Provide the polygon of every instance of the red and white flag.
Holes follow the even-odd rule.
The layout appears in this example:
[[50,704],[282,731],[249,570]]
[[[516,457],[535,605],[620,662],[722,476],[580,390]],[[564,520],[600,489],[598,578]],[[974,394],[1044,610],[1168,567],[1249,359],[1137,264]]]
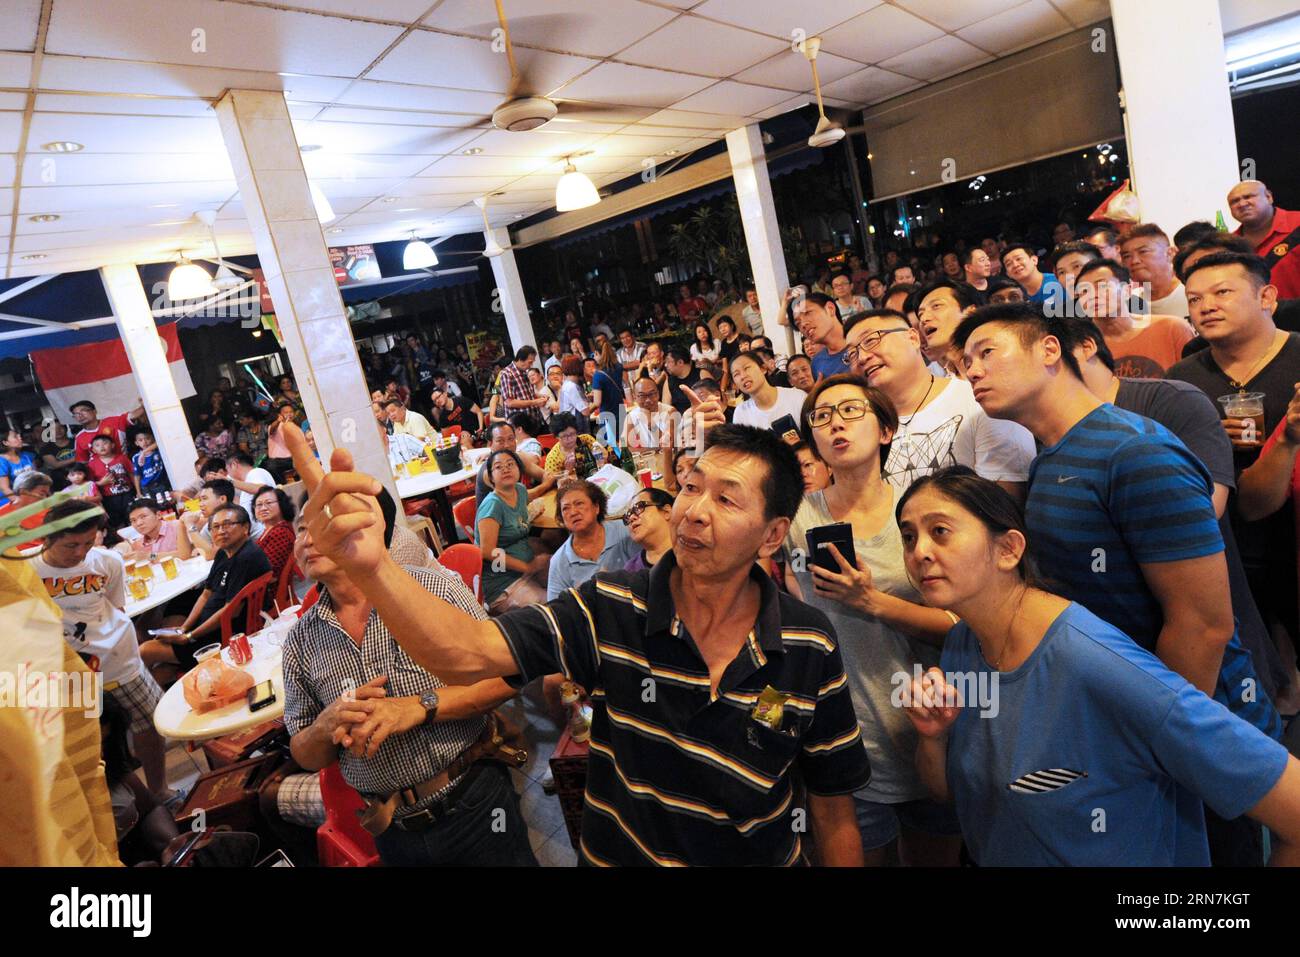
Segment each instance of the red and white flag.
[[[72,403],[85,399],[93,402],[101,416],[114,415],[133,409],[140,394],[121,339],[115,338],[107,341],[40,350],[30,354],[37,379],[56,415],[61,421],[70,422],[72,418],[69,407]],[[196,393],[181,350],[174,321],[158,328],[178,396],[184,398]]]

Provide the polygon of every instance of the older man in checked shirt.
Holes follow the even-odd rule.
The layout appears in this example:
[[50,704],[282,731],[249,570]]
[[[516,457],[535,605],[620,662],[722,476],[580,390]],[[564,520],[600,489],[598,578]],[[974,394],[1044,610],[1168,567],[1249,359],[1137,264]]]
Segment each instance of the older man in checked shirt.
[[[299,521],[294,552],[301,568],[321,586],[321,597],[292,629],[282,650],[286,700],[285,719],[295,760],[308,771],[339,761],[343,777],[370,802],[387,801],[392,823],[374,838],[385,865],[536,866],[509,772],[502,764],[486,759],[461,767],[490,730],[490,711],[516,693],[506,682],[496,677],[467,686],[449,687],[411,659],[395,641],[374,608],[337,565],[314,549],[309,531]],[[405,572],[421,587],[479,621],[487,616],[460,579],[443,571],[409,568]]]

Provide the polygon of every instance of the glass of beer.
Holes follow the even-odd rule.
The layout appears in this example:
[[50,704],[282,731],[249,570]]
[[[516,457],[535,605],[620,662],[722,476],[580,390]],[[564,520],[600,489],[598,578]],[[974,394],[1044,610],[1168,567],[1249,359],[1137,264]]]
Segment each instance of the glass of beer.
[[200,512],[200,504],[197,497],[186,500],[184,504],[184,510],[190,512]]
[[168,556],[162,560],[162,569],[167,580],[174,580],[178,574],[178,570],[176,560],[174,556]]
[[148,597],[149,591],[149,583],[143,579],[138,577],[134,577],[129,580],[128,586],[131,597],[138,601],[143,601]]
[[423,471],[423,460],[416,458],[418,459],[411,459],[407,464],[408,469],[411,476],[421,475]]
[[1241,445],[1262,446],[1265,439],[1265,421],[1263,401],[1266,396],[1262,393],[1237,392],[1219,397],[1217,401],[1223,406],[1223,413],[1226,418],[1243,420],[1243,430],[1240,440]]

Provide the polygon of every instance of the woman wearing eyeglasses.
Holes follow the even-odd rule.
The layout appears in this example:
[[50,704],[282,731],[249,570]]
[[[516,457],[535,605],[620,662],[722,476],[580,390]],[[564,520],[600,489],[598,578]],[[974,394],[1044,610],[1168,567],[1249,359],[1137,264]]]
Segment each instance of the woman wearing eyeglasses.
[[623,522],[627,527],[632,539],[642,549],[626,563],[623,570],[634,571],[653,567],[665,553],[672,549],[672,536],[669,521],[675,497],[662,489],[650,488],[640,492],[623,517]]
[[735,410],[732,420],[733,424],[751,426],[764,429],[771,428],[786,415],[798,427],[806,395],[800,390],[774,386],[769,381],[760,358],[750,351],[737,354],[731,361],[730,371],[732,381],[747,397]]
[[[906,571],[901,537],[895,518],[895,490],[881,476],[881,457],[899,422],[889,398],[857,375],[839,374],[819,381],[802,408],[802,424],[813,452],[831,468],[836,479],[830,487],[806,494],[785,541],[787,584],[792,593],[827,614],[835,628],[855,709],[872,768],[871,782],[853,797],[867,865],[883,865],[888,847],[896,841],[904,865],[956,865],[961,833],[953,809],[932,802],[915,766],[917,731],[893,699],[901,682],[911,682],[915,665],[923,670],[937,663],[943,640],[955,619],[945,611],[924,606]],[[835,523],[851,524],[857,568],[831,545],[835,573],[814,565],[808,541],[810,530]]]
[[551,558],[547,589],[547,600],[552,601],[569,588],[576,588],[602,569],[622,569],[639,548],[629,534],[623,522],[606,522],[607,504],[604,492],[591,481],[576,481],[563,486],[556,495],[556,517],[571,534]]

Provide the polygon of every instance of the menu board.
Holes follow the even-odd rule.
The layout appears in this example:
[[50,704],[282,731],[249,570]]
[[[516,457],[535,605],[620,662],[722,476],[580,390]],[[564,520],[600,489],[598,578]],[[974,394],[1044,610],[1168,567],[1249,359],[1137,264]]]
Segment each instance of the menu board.
[[336,280],[340,286],[383,278],[372,244],[341,247],[329,247],[329,254]]

